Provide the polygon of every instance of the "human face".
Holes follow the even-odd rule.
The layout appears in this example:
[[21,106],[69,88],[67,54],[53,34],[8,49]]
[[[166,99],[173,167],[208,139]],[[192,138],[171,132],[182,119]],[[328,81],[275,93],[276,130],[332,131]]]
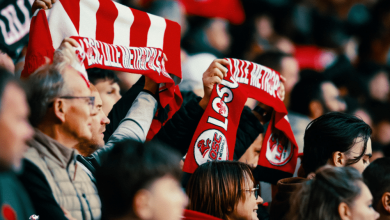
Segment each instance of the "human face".
[[103,146],[104,144],[104,135],[103,133],[106,129],[106,125],[110,123],[110,121],[105,114],[102,109],[103,107],[103,103],[98,92],[96,91],[95,91],[91,93],[93,94],[91,95],[95,97],[95,105],[94,114],[92,114],[92,125],[91,129],[92,133],[92,143],[96,145]]
[[152,209],[151,211],[153,217],[150,219],[157,220],[181,220],[184,210],[188,203],[188,197],[183,191],[178,181],[170,176],[164,176],[153,183],[149,190],[152,195],[152,206],[151,204]]
[[369,90],[371,97],[377,100],[385,102],[386,101],[387,101],[390,89],[390,87],[387,74],[386,72],[378,72],[380,73],[376,74],[374,78],[370,81],[369,86]]
[[230,218],[228,219],[243,220],[258,220],[257,213],[258,205],[262,203],[264,201],[263,200],[259,195],[257,199],[256,198],[253,191],[251,190],[254,188],[254,184],[252,180],[247,178],[246,183],[246,187],[241,190],[244,191],[245,195],[245,199],[241,198],[235,208],[232,214],[228,216]]
[[[357,169],[361,174],[370,163],[370,159],[372,156],[372,149],[371,138],[369,138],[367,142],[367,147],[365,152],[362,158],[356,163],[349,165],[354,168]],[[357,137],[356,144],[350,149],[350,153],[348,156],[352,158],[360,156],[362,152],[364,146],[364,142],[362,138],[360,136],[358,139]]]
[[254,168],[257,166],[261,149],[263,140],[263,134],[259,134],[259,135],[255,140],[245,152],[239,159],[239,161],[247,164],[251,167]]
[[293,88],[298,81],[299,79],[299,67],[298,63],[295,58],[291,57],[286,57],[282,59],[281,66],[281,73],[286,79],[285,86],[285,90],[286,94],[290,94]]
[[390,122],[386,120],[382,120],[384,121],[380,121],[376,126],[375,133],[376,140],[380,143],[384,145],[386,145],[390,144]]
[[330,112],[342,112],[346,110],[346,105],[344,102],[340,101],[339,93],[337,89],[334,85],[333,83],[329,82],[326,82],[321,85],[323,96],[325,106],[324,106],[327,111],[326,111],[323,113]]
[[[62,99],[64,102],[64,120],[63,125],[64,131],[68,133],[71,137],[79,141],[89,140],[92,138],[91,125],[92,120],[90,107],[88,99]],[[79,96],[77,97],[86,96],[91,96],[91,92],[86,82],[85,81],[76,70],[68,66],[63,75],[64,79],[64,85],[68,93],[70,93],[65,96]]]
[[377,213],[374,209],[372,205],[372,202],[373,198],[370,191],[366,185],[362,182],[359,183],[361,189],[361,193],[360,194],[355,200],[352,205],[351,210],[351,219],[356,220],[374,220],[379,218],[379,213]]
[[[103,132],[105,131],[106,127],[106,125],[110,123],[110,121],[104,113],[102,109],[103,104],[99,94],[97,90],[92,90],[91,88],[92,94],[92,96],[95,97],[95,106],[93,111],[91,114],[92,119],[91,122],[91,126],[92,138],[89,140],[84,142],[80,142],[80,144],[76,146],[76,148],[82,156],[89,156],[93,153],[98,149],[104,146],[105,142],[104,141],[104,136]],[[90,86],[93,87],[93,85]]]
[[111,80],[102,80],[97,82],[95,86],[99,92],[100,96],[101,99],[104,104],[102,108],[103,111],[107,116],[111,110],[112,109],[114,104],[121,98],[119,85]]
[[213,19],[208,27],[205,32],[209,43],[212,47],[219,51],[219,52],[224,53],[228,51],[231,43],[231,38],[228,31],[228,24],[226,20],[220,19]]
[[27,150],[27,146],[26,142],[33,136],[33,130],[28,121],[29,110],[24,92],[18,87],[12,83],[9,83],[5,88],[0,109],[0,154],[0,170],[9,170],[12,166],[17,169],[20,167],[24,152]]

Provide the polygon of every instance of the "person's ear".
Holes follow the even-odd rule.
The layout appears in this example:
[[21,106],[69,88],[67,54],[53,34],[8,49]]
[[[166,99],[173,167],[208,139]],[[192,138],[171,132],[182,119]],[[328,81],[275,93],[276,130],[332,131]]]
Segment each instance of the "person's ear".
[[153,215],[152,204],[152,197],[149,191],[148,191],[144,189],[140,189],[135,195],[133,201],[133,210],[135,215],[140,219],[152,219]]
[[66,105],[64,101],[60,99],[56,99],[53,103],[53,106],[55,117],[63,123],[64,121],[65,123],[65,111]]
[[314,119],[319,117],[324,114],[323,106],[322,105],[320,101],[314,100],[310,102],[309,107],[310,117]]
[[349,220],[353,219],[351,217],[351,212],[349,207],[346,203],[342,202],[341,204],[340,202],[338,209],[341,220]]
[[387,213],[390,213],[390,192],[385,192],[382,196],[381,200],[383,208],[385,209]]
[[330,165],[333,165],[337,167],[344,167],[346,163],[347,159],[344,153],[340,152],[341,151],[337,151],[333,153],[332,156],[331,160],[332,164]]

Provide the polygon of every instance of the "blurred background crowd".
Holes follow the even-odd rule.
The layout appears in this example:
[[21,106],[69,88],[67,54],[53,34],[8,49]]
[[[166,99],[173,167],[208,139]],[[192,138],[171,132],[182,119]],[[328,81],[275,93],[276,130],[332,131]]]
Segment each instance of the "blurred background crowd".
[[[182,55],[183,81],[180,86],[183,91],[196,91],[202,89],[201,75],[214,58],[230,57],[252,61],[277,70],[286,78],[286,97],[284,101],[289,111],[289,116],[299,146],[302,147],[304,130],[309,121],[329,111],[339,111],[357,115],[373,128],[372,138],[374,155],[372,159],[390,155],[390,95],[389,75],[390,53],[390,1],[384,0],[251,0],[198,1],[196,5],[183,1],[121,0],[122,4],[156,14],[178,22],[182,28]],[[128,90],[138,76],[131,76],[119,73],[121,92]],[[253,108],[256,104],[248,100],[247,105]]]
[[[162,0],[118,0],[119,3],[178,22],[181,26],[181,53],[183,77],[180,87],[182,91],[193,91],[202,97],[202,75],[214,58],[228,57],[242,59],[265,65],[278,71],[286,78],[286,96],[284,101],[289,113],[290,120],[299,146],[303,146],[303,137],[304,129],[309,121],[329,111],[340,111],[358,115],[373,128],[374,158],[390,154],[390,110],[389,97],[390,90],[389,79],[390,49],[390,1],[379,0],[232,0],[188,1]],[[24,66],[24,57],[28,40],[28,22],[21,19],[21,24],[27,28],[18,45],[10,47],[1,45],[0,64],[19,77]],[[119,79],[120,93],[124,94],[142,76],[123,72],[115,72]],[[252,108],[257,104],[250,99],[246,104]],[[7,1],[3,1],[1,5],[8,5]],[[30,10],[32,5],[25,5]],[[119,96],[118,91],[114,95]]]

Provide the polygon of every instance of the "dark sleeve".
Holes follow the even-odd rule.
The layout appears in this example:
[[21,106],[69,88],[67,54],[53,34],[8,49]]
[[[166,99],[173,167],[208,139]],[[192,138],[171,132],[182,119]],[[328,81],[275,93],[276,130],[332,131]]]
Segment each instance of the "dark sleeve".
[[143,75],[137,82],[137,83],[132,86],[122,97],[113,107],[113,108],[108,115],[109,120],[110,118],[110,123],[106,126],[106,130],[104,133],[104,141],[107,143],[109,139],[119,125],[121,121],[126,115],[131,106],[138,95],[143,90],[145,82],[145,78]]
[[30,198],[36,212],[35,214],[38,215],[40,220],[54,220],[52,219],[61,220],[68,220],[65,216],[62,210],[56,201],[53,195],[50,187],[44,175],[37,166],[28,160],[24,159],[24,169],[22,174],[18,176],[22,184],[26,190]]
[[234,152],[234,160],[238,160],[246,151],[251,145],[253,143],[260,133],[264,133],[264,128],[256,117],[252,112],[252,111],[249,107],[245,106],[241,114],[239,125],[236,136],[236,142]]
[[184,156],[187,152],[192,139],[198,124],[204,112],[204,110],[199,106],[199,102],[201,98],[196,96],[191,98],[186,102],[160,130],[154,137],[153,140],[157,140],[167,144],[173,148],[178,151]]

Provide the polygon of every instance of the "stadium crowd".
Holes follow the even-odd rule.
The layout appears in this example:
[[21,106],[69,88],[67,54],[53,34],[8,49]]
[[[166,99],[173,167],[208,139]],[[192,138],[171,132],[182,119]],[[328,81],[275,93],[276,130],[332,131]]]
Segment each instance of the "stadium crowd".
[[[110,14],[108,9],[102,14],[113,21],[121,13],[119,4],[131,8],[134,24],[138,29],[153,28],[158,16],[177,22],[181,27],[177,37],[180,76],[171,73],[169,63],[176,59],[168,54],[165,42],[157,67],[148,67],[135,72],[97,66],[86,67],[95,48],[79,53],[84,43],[71,35],[62,38],[53,52],[38,56],[32,53],[48,44],[46,29],[51,31],[50,45],[56,45],[55,38],[68,31],[67,20],[81,17],[90,16],[88,8],[96,13],[95,23],[88,20],[87,26],[92,26],[103,19],[98,11],[112,0],[0,0],[0,172],[0,220],[120,220],[131,219],[154,220],[166,219],[281,220],[359,220],[390,219],[390,0],[380,0],[114,0],[119,12]],[[275,89],[274,99],[245,98],[242,112],[228,103],[239,96],[238,90],[248,79],[242,77],[248,74],[249,63],[260,64],[279,79],[270,86]],[[172,88],[142,70],[149,68],[155,70],[161,64],[158,74],[165,75],[179,85],[180,92],[175,91],[173,100],[180,103],[176,110],[172,103],[166,106],[162,93]],[[224,116],[226,133],[222,124],[206,139],[199,141],[202,134],[208,134],[203,122],[210,122],[211,113]],[[225,58],[244,60],[238,75],[231,73],[236,63]],[[142,16],[151,18],[147,28],[137,23]],[[153,37],[133,31],[132,35],[146,41]],[[105,46],[106,52],[114,54],[116,46]],[[65,25],[53,29],[54,20]],[[34,62],[43,64],[30,72]],[[63,6],[64,13],[50,12]],[[112,55],[112,67],[119,58]],[[164,27],[167,33],[171,24],[167,22]],[[251,84],[256,70],[251,69]],[[284,104],[278,108],[275,99]],[[228,143],[234,143],[226,154]],[[80,38],[84,32],[76,28]],[[283,129],[292,130],[292,137]],[[109,32],[105,22],[103,32]]]

